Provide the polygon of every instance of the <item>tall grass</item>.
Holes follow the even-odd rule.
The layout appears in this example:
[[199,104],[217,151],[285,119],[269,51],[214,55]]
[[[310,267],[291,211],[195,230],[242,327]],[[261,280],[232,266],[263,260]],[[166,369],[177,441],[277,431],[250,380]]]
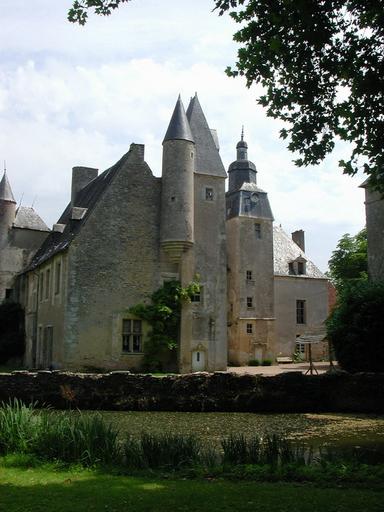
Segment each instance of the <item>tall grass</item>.
[[195,468],[226,470],[244,466],[249,466],[262,468],[268,466],[271,471],[285,471],[294,466],[304,472],[308,466],[329,467],[333,464],[359,465],[364,464],[384,464],[383,458],[370,453],[368,460],[363,450],[345,452],[339,449],[326,447],[316,452],[310,447],[292,442],[274,434],[270,435],[247,437],[241,434],[233,434],[221,440],[221,446],[205,445],[194,436],[170,433],[156,434],[144,432],[137,438],[129,436],[124,439],[112,425],[105,422],[100,414],[84,414],[79,411],[58,413],[43,409],[36,409],[33,405],[27,406],[16,399],[8,403],[0,405],[0,455],[14,454],[29,455],[48,461],[54,460],[69,463],[78,463],[88,466],[99,464],[139,469],[147,468],[151,469],[164,468],[168,469]]
[[119,463],[121,456],[120,446],[117,441],[118,432],[110,424],[106,424],[100,415],[90,415],[62,413],[58,415],[46,414],[42,415],[42,430],[36,441],[34,449],[36,455],[47,460],[60,460],[66,462],[78,462],[85,465],[93,465],[98,463],[109,464]]
[[190,436],[168,433],[156,435],[146,432],[142,432],[140,440],[136,440],[130,437],[125,441],[124,449],[126,460],[126,464],[130,466],[156,468],[166,467],[175,469],[200,463],[200,454],[201,446],[199,440],[194,436]]
[[6,454],[14,452],[21,453],[26,453],[30,451],[30,448],[34,443],[39,431],[39,417],[35,412],[34,404],[27,406],[17,399],[15,399],[5,404],[3,403],[0,408],[0,454]]
[[266,464],[274,466],[292,463],[299,464],[306,464],[308,460],[306,456],[311,450],[302,445],[297,445],[275,434],[271,435],[255,436],[248,438],[241,434],[233,434],[228,437],[221,440],[221,444],[223,451],[223,464],[231,466],[242,464]]
[[70,413],[54,414],[46,409],[36,409],[33,404],[27,406],[16,399],[0,406],[0,454],[19,453],[30,453],[46,460],[60,460],[66,462],[78,462],[88,466],[98,463],[109,464],[116,462],[120,462],[121,450],[117,440],[118,432],[110,425],[105,423],[100,415],[87,415]]

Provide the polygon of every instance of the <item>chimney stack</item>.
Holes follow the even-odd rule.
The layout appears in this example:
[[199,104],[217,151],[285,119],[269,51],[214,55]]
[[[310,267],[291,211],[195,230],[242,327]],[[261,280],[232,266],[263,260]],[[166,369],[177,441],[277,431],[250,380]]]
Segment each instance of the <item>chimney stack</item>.
[[291,234],[292,238],[292,239],[300,248],[304,253],[305,251],[305,236],[304,231],[300,229],[301,230],[297,230]]
[[98,176],[98,169],[94,168],[79,166],[77,166],[72,168],[72,175],[71,198],[71,205],[72,207],[76,206],[76,197],[79,191],[82,189]]

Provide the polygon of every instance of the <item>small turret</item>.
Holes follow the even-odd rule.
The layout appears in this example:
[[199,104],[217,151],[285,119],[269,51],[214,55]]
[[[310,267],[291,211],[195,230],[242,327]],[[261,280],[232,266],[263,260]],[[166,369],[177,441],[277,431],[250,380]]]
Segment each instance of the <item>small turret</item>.
[[4,170],[3,178],[0,183],[0,247],[4,247],[6,245],[8,238],[8,233],[12,226],[15,219],[16,211],[16,203],[6,174],[6,170]]
[[180,261],[181,254],[193,245],[194,239],[194,204],[193,181],[195,158],[195,144],[187,117],[180,96],[179,96],[168,128],[163,143],[162,195],[161,232],[161,246],[168,254],[171,261],[176,262]]
[[237,160],[230,164],[228,171],[229,175],[229,186],[228,188],[229,192],[239,190],[244,183],[251,183],[256,184],[256,176],[257,172],[254,163],[248,160],[248,146],[244,139],[244,127],[242,127],[241,140],[236,144],[237,156]]

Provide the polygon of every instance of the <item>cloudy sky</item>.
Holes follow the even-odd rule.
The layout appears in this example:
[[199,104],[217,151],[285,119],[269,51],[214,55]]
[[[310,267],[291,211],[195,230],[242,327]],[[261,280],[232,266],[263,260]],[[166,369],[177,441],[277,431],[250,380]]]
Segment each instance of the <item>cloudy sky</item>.
[[235,62],[237,48],[231,39],[236,27],[230,19],[211,12],[214,0],[133,0],[107,18],[91,17],[85,27],[74,26],[65,19],[72,0],[0,0],[2,24],[0,38],[0,161],[6,160],[7,172],[16,200],[26,206],[33,206],[50,227],[56,221],[69,199],[72,166],[84,165],[105,169],[117,161],[129,148],[130,142],[145,143],[146,159],[155,175],[161,175],[161,145],[177,96],[181,93],[185,106],[196,90],[210,126],[218,130],[223,161],[226,168],[235,158],[235,148],[243,124],[249,148],[249,158],[257,165],[259,186],[268,192],[275,219],[288,233],[300,228],[305,230],[307,253],[322,270],[326,270],[327,262],[339,239],[346,232],[354,234],[364,226],[363,191],[358,188],[364,177],[351,178],[341,174],[336,162],[349,154],[349,147],[341,145],[320,167],[299,169],[292,164],[293,156],[278,137],[280,123],[267,118],[255,101],[258,90],[246,89],[243,80],[227,78],[223,69]]

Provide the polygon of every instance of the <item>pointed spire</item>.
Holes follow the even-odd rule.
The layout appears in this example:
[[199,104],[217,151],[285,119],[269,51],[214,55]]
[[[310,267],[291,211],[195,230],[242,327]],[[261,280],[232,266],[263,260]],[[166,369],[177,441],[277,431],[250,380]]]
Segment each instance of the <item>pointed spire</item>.
[[246,142],[244,140],[244,124],[242,127],[241,136],[241,140],[237,143],[236,147],[237,153],[237,160],[247,160],[248,158],[247,152],[248,146]]
[[189,141],[194,142],[194,141],[190,127],[184,108],[180,95],[179,95],[174,111],[172,115],[171,120],[164,138],[163,143],[168,140],[185,140]]
[[216,131],[210,129],[199,101],[197,93],[191,100],[186,113],[196,145],[196,171],[200,173],[215,176],[226,177],[226,173],[218,150],[218,143]]
[[12,190],[9,183],[6,172],[5,168],[4,171],[3,177],[0,183],[0,200],[16,203],[16,202],[13,195]]

